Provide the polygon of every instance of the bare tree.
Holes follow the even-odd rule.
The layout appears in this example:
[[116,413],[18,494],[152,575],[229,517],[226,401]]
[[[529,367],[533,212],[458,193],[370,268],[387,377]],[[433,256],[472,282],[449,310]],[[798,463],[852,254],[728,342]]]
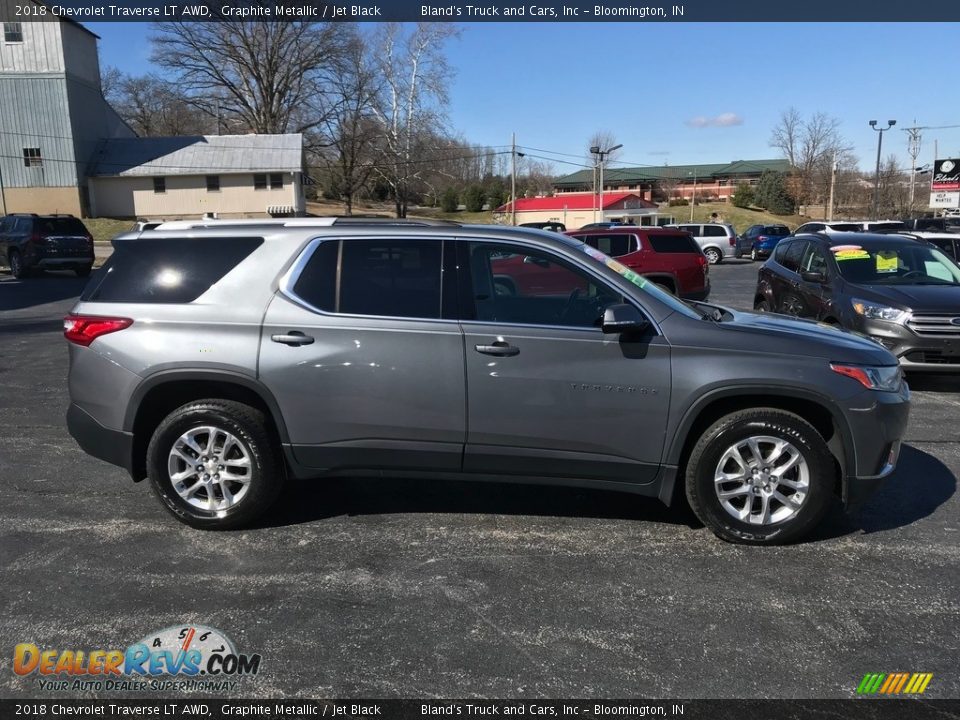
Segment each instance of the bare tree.
[[839,133],[839,121],[821,112],[815,113],[805,120],[796,108],[790,108],[781,114],[779,122],[773,129],[769,143],[773,147],[779,149],[794,169],[789,187],[796,200],[803,205],[821,199],[828,191],[834,158],[839,154],[848,153],[850,149]]
[[213,119],[182,96],[177,87],[166,81],[151,75],[134,76],[118,73],[111,78],[110,94],[105,96],[128,125],[140,136],[167,136],[200,134],[209,131]]
[[221,111],[239,118],[247,131],[259,133],[301,132],[322,122],[324,114],[316,104],[324,99],[323,87],[340,70],[345,34],[340,24],[304,22],[244,22],[221,19],[217,22],[158,22],[153,38],[152,61],[174,74],[183,92],[199,101],[216,96],[221,96]]
[[101,72],[101,89],[103,97],[112,104],[116,102],[120,84],[124,78],[124,74],[116,66],[104,66]]
[[341,72],[331,81],[329,88],[330,112],[326,113],[316,135],[310,134],[309,151],[317,157],[324,168],[331,187],[344,203],[345,214],[352,214],[354,199],[367,185],[376,167],[374,153],[377,141],[382,136],[382,129],[373,112],[373,105],[380,91],[380,80],[367,55],[363,39],[358,33],[354,33],[346,50]]
[[373,109],[383,128],[382,148],[383,160],[377,171],[392,190],[397,217],[405,217],[415,181],[421,177],[424,166],[420,151],[425,150],[424,139],[440,129],[444,116],[443,107],[447,99],[447,83],[451,75],[443,50],[445,42],[459,33],[457,27],[443,23],[418,22],[409,33],[399,23],[387,23],[378,27],[373,56],[384,86]]

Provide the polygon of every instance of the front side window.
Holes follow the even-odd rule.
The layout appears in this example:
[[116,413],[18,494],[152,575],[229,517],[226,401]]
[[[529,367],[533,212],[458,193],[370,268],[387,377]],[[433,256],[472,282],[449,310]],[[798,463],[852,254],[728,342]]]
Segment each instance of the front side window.
[[463,310],[465,318],[483,322],[588,328],[600,328],[606,307],[623,302],[622,294],[597,280],[567,261],[546,252],[508,244],[480,242],[466,243],[469,272],[469,288],[464,294],[466,306]]
[[319,244],[293,286],[294,294],[315,308],[325,312],[374,316],[441,319],[442,309],[441,272],[443,243],[439,240],[358,240],[338,241],[332,240]]
[[806,272],[819,273],[826,275],[827,271],[827,261],[822,251],[815,245],[809,244],[803,257],[801,264],[802,271]]
[[23,159],[25,167],[40,167],[43,163],[40,147],[25,147],[23,150]]
[[18,22],[3,23],[4,37],[4,41],[8,43],[16,43],[23,42],[22,24]]

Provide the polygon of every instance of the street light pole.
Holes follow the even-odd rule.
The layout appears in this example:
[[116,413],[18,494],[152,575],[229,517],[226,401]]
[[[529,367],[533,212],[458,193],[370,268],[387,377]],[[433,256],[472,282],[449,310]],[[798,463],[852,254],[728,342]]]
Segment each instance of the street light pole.
[[869,123],[873,130],[879,132],[875,176],[875,182],[873,204],[873,219],[879,219],[879,196],[880,164],[883,132],[887,131],[896,125],[896,120],[889,120],[887,128],[877,128],[877,120],[870,120]]
[[[610,148],[604,150],[597,146],[590,147],[590,152],[597,157],[597,161],[599,173],[599,208],[601,219],[601,223],[604,219],[604,210],[603,205],[604,187],[603,172],[605,159],[608,155],[621,148],[623,144],[619,144]],[[593,219],[596,221],[596,212]],[[595,194],[595,200],[597,199]]]

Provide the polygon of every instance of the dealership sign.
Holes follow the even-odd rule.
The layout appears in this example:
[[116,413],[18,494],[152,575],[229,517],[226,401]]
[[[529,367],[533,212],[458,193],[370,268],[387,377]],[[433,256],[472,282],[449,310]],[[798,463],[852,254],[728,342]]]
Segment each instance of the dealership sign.
[[939,208],[955,208],[960,207],[960,159],[935,160],[931,186],[930,207]]

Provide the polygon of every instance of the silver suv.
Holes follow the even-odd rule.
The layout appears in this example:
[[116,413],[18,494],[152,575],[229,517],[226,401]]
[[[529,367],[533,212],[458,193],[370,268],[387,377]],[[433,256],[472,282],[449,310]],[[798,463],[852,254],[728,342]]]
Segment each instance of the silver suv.
[[671,502],[681,487],[699,518],[723,539],[757,544],[793,541],[810,531],[823,518],[835,493],[848,505],[860,502],[894,469],[907,420],[910,397],[895,358],[877,343],[847,332],[806,322],[679,301],[610,257],[572,238],[541,230],[410,222],[311,218],[270,221],[169,222],[147,232],[118,236],[108,263],[94,275],[64,324],[70,353],[68,428],[86,452],[126,468],[134,480],[148,478],[164,506],[180,520],[197,528],[232,528],[248,524],[267,510],[288,478],[373,475],[520,481],[614,489]]
[[726,258],[736,258],[737,242],[737,234],[732,225],[721,223],[704,223],[702,224],[675,224],[665,226],[678,228],[692,235],[711,264],[718,264]]

